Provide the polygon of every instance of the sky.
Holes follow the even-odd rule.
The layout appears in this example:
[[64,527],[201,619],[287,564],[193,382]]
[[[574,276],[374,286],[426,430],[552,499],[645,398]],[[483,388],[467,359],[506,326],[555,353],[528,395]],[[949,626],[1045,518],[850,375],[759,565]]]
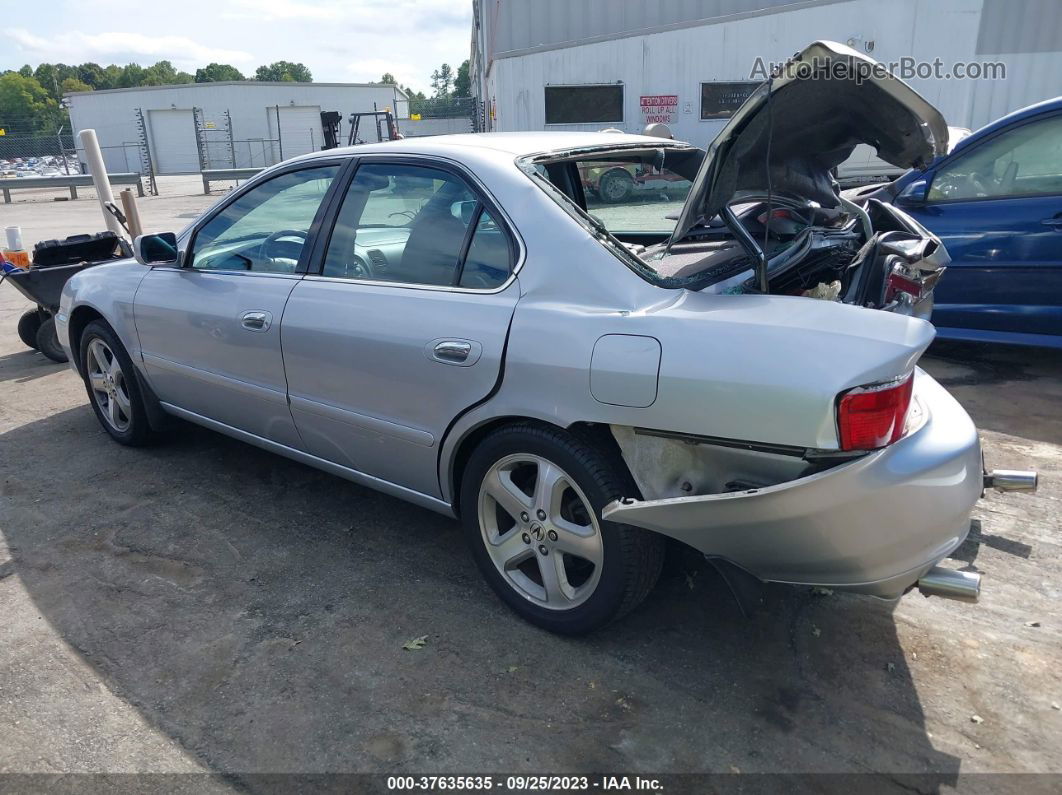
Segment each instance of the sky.
[[76,0],[0,0],[0,26],[4,33],[0,47],[0,71],[43,62],[118,64],[136,62],[145,67],[159,60],[170,60],[177,69],[190,72],[213,61],[235,65],[245,76],[252,77],[257,66],[279,60],[301,62],[308,66],[316,82],[370,82],[389,70],[402,85],[430,94],[430,73],[445,61],[455,68],[470,55],[472,0]]

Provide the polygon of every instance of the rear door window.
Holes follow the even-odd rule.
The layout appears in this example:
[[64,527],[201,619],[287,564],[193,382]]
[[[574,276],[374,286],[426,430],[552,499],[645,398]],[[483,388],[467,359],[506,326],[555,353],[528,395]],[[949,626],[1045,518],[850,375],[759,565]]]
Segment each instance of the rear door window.
[[511,269],[509,238],[477,196],[460,177],[442,169],[406,164],[367,163],[359,167],[341,205],[325,257],[322,274],[329,277],[415,285],[449,286],[488,289],[501,285],[508,277]]

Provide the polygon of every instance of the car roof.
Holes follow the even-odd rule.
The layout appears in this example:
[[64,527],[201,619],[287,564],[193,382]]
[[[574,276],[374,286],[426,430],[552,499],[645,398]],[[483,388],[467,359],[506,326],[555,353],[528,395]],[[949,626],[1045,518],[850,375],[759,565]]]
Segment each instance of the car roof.
[[965,138],[956,145],[951,154],[961,151],[994,134],[1000,130],[1015,123],[1023,121],[1038,115],[1062,110],[1062,96],[1043,101],[1012,112],[980,128]]
[[592,147],[626,147],[637,145],[649,147],[664,146],[689,146],[683,142],[632,134],[604,132],[571,132],[549,131],[545,132],[500,132],[456,134],[418,137],[338,148],[313,154],[318,156],[353,155],[371,152],[415,153],[458,156],[469,148],[507,153],[516,157],[540,153]]

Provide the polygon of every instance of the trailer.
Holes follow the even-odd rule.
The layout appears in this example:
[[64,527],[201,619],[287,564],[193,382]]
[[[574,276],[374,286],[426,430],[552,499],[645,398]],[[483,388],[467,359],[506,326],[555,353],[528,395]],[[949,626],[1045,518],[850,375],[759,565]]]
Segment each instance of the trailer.
[[0,281],[6,280],[37,307],[20,315],[17,332],[23,343],[56,362],[66,362],[67,358],[56,336],[54,317],[58,311],[62,291],[68,279],[85,268],[131,256],[131,250],[126,240],[109,231],[93,235],[75,235],[62,240],[42,241],[35,246],[32,266],[25,269],[14,269],[4,274]]

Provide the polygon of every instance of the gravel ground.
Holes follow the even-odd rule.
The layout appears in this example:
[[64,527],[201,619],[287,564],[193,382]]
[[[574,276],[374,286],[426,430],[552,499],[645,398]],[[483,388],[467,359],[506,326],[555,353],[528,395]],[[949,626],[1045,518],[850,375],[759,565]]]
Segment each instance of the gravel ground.
[[[1062,772],[1062,518],[1062,354],[938,344],[923,363],[958,396],[983,430],[988,467],[1037,468],[1043,481],[1037,495],[988,495],[976,508],[974,533],[956,556],[986,576],[978,606],[908,595],[895,606],[856,596],[778,588],[760,615],[743,620],[717,577],[692,555],[672,553],[661,582],[644,606],[623,622],[584,640],[554,637],[517,620],[489,593],[462,545],[455,522],[200,429],[185,426],[166,446],[136,451],[113,444],[96,423],[76,375],[20,345],[13,328],[26,303],[12,288],[0,288],[0,663],[0,773],[203,772],[227,774],[211,785],[257,788],[256,772],[873,772],[884,787],[909,787],[902,774],[930,774],[931,786],[952,786],[968,773]],[[94,202],[24,202],[5,207],[5,224],[21,223],[28,241],[101,228]],[[140,202],[149,227],[176,229],[210,200],[190,188]],[[405,651],[402,644],[424,634],[424,649]]]

